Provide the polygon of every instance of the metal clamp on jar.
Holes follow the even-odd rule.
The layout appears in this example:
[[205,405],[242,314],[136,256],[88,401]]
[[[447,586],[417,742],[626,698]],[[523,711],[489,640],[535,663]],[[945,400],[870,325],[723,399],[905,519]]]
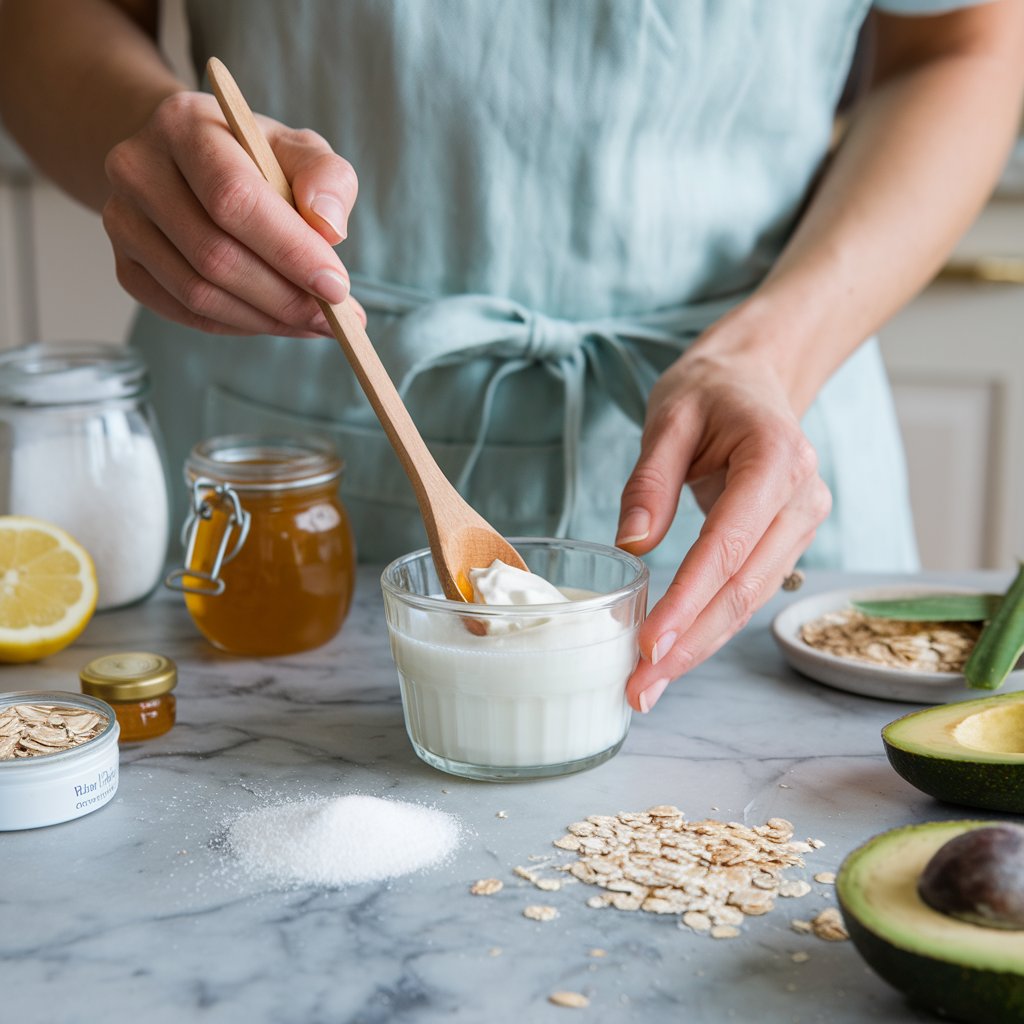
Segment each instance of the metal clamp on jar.
[[313,438],[228,435],[197,443],[185,463],[185,477],[192,495],[190,512],[184,525],[185,565],[166,576],[166,586],[184,592],[186,607],[199,630],[215,646],[233,653],[261,656],[281,655],[318,647],[337,633],[347,614],[354,585],[355,553],[349,521],[337,491],[343,463],[328,442]]
[[[182,542],[185,547],[185,567],[174,570],[165,577],[165,583],[169,588],[192,594],[214,596],[224,593],[225,583],[219,572],[224,564],[236,556],[247,538],[251,524],[251,514],[242,507],[237,492],[229,485],[204,477],[197,477],[192,483],[192,498],[191,511],[182,529]],[[206,570],[196,567],[194,561],[200,521],[212,521],[219,509],[222,516],[221,534],[210,569]]]

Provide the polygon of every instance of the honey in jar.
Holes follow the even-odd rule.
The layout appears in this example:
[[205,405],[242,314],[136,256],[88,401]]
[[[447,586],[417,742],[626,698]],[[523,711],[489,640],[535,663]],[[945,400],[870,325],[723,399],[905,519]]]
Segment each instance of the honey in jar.
[[255,656],[285,655],[318,647],[336,635],[347,615],[354,586],[355,554],[350,524],[337,490],[343,465],[330,443],[317,438],[232,435],[209,439],[195,446],[186,461],[185,476],[192,493],[192,510],[186,525],[187,547],[184,567],[170,574],[167,585],[184,591],[186,606],[197,628],[216,647],[234,653]]
[[176,719],[176,701],[173,692],[177,682],[176,664],[167,657],[147,652],[122,652],[101,656],[88,663],[79,673],[82,693],[100,698],[112,706],[120,728],[119,743],[135,743],[161,736],[172,728]]

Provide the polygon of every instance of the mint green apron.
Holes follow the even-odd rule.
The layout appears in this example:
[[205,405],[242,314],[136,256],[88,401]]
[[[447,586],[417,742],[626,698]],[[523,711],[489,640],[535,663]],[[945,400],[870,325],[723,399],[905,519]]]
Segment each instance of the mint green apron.
[[[565,0],[292,0],[189,2],[196,65],[215,53],[230,67],[253,107],[296,127],[313,127],[354,164],[361,191],[341,253],[369,317],[368,330],[442,468],[486,518],[508,535],[564,535],[613,542],[621,488],[637,457],[645,397],[655,377],[707,326],[756,286],[784,244],[827,147],[832,115],[868,0],[676,0]],[[381,561],[425,542],[412,491],[334,340],[206,337],[142,311],[132,333],[152,369],[156,405],[175,479],[193,442],[219,433],[313,431],[334,437],[347,464],[343,490],[363,559]],[[877,347],[869,341],[827,383],[804,422],[834,496],[834,509],[803,563],[858,569],[912,569],[915,553],[896,419]],[[652,560],[677,563],[698,532],[702,518],[687,490],[674,526]],[[174,500],[183,519],[187,501],[180,483]]]

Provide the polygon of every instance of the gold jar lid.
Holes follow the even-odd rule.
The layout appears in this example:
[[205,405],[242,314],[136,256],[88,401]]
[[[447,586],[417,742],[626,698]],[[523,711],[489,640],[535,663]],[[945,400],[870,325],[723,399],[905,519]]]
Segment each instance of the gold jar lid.
[[113,702],[137,701],[151,699],[167,693],[177,685],[177,671],[175,663],[165,656],[146,652],[121,652],[95,658],[79,672],[82,692]]

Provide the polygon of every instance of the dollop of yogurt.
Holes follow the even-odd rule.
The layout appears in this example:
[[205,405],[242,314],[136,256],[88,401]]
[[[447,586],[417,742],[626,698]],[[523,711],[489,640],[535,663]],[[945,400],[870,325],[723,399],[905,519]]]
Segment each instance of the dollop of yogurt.
[[497,559],[488,567],[471,569],[469,575],[476,602],[488,605],[512,605],[517,606],[562,603],[569,601],[568,597],[552,584],[539,575],[509,565]]

